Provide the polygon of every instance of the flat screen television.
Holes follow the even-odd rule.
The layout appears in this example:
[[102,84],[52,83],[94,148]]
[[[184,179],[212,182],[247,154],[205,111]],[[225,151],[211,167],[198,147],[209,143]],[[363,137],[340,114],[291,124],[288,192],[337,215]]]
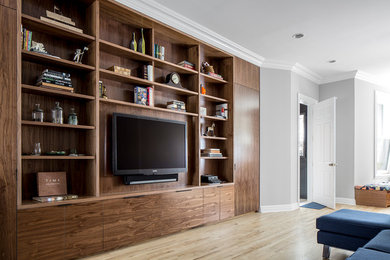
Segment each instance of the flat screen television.
[[160,177],[152,178],[137,178],[151,181],[161,179],[156,182],[162,182],[164,178],[161,178],[161,175],[175,174],[187,171],[187,123],[182,121],[177,121],[131,115],[114,113],[112,123],[112,162],[114,175],[129,176],[146,176],[159,175]]

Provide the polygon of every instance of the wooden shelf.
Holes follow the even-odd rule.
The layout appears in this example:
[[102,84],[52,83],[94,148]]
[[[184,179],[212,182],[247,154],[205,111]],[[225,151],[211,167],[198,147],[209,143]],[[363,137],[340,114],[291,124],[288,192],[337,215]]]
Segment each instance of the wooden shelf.
[[91,130],[95,129],[95,126],[79,125],[61,124],[52,123],[48,122],[38,122],[34,121],[22,120],[22,125],[40,126],[47,127],[52,127],[67,128],[80,129]]
[[150,62],[154,60],[154,58],[148,55],[137,52],[125,47],[100,39],[99,42],[100,46],[100,50],[114,55],[133,59],[134,60]]
[[82,64],[60,58],[57,58],[42,54],[30,51],[24,50],[22,50],[22,58],[26,60],[29,60],[37,62],[45,62],[56,65],[59,65],[63,67],[88,71],[94,71],[95,69],[93,66]]
[[225,160],[229,158],[227,157],[210,157],[200,156],[201,159],[212,160]]
[[153,82],[147,80],[132,76],[127,76],[119,74],[109,70],[103,69],[99,69],[101,78],[105,78],[107,79],[125,83],[135,84],[139,84],[145,86],[152,86],[153,84]]
[[194,96],[198,95],[198,92],[196,92],[183,88],[179,88],[156,82],[153,82],[153,86],[154,85],[156,90],[159,91],[167,91],[179,94],[180,95],[194,95]]
[[34,17],[24,14],[22,14],[22,25],[28,29],[32,31],[37,31],[56,36],[63,38],[72,39],[81,41],[89,43],[95,40],[95,37],[82,33],[77,32],[46,22]]
[[38,156],[36,155],[23,155],[20,157],[24,160],[94,160],[95,158],[95,156],[56,156],[42,155]]
[[40,202],[33,200],[23,200],[21,205],[18,206],[18,209],[25,209],[38,208],[54,206],[62,205],[66,205],[89,202],[96,200],[96,197],[92,196],[79,196],[79,198],[70,200],[57,201],[51,202]]
[[154,66],[161,69],[168,70],[183,74],[197,74],[199,73],[195,70],[189,69],[173,63],[156,58],[154,58]]
[[214,116],[201,116],[201,118],[209,119],[210,120],[214,120],[227,121],[227,119],[221,118]]
[[198,116],[198,114],[189,112],[185,112],[177,111],[169,109],[157,107],[153,107],[136,104],[128,102],[110,99],[106,99],[100,98],[100,101],[103,102],[109,103],[126,106],[133,107],[141,108],[144,109],[148,109],[152,110],[165,112],[169,113],[173,113],[186,115],[191,116]]
[[200,137],[204,139],[219,140],[227,140],[227,138],[225,137],[218,137],[206,136],[202,136]]
[[225,182],[223,183],[218,184],[206,183],[201,183],[201,186],[206,187],[216,187],[231,186],[235,184],[232,182]]
[[204,77],[206,83],[222,84],[224,84],[229,83],[225,80],[219,79],[208,75],[203,73],[200,73],[200,75]]
[[95,100],[94,96],[85,95],[83,94],[73,93],[66,91],[57,90],[44,88],[30,85],[22,84],[22,90],[24,93],[41,94],[49,96],[54,96],[65,97],[75,99],[82,99],[92,101],[90,100]]
[[210,100],[214,102],[221,102],[228,103],[228,100],[226,99],[213,96],[202,94],[200,96],[206,99]]

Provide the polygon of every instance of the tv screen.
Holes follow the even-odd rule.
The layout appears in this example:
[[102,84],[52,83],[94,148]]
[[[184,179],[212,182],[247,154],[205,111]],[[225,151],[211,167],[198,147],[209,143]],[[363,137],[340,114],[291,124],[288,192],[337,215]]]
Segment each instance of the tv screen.
[[185,122],[159,119],[114,113],[113,118],[112,145],[113,151],[113,169],[114,175],[147,175],[170,174],[187,171],[187,126]]

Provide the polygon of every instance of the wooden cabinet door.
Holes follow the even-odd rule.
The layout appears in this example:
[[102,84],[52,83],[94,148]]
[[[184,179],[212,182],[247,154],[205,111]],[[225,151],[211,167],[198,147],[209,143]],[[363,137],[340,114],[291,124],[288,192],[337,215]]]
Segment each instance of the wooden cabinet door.
[[202,189],[196,189],[192,190],[188,190],[176,192],[172,192],[166,193],[161,194],[160,202],[161,212],[162,217],[161,218],[161,235],[163,235],[176,232],[203,224],[203,193]]
[[208,187],[203,189],[204,195],[204,223],[214,222],[219,220],[220,214],[220,193],[219,188],[215,187]]
[[159,236],[160,232],[159,228],[161,212],[159,203],[160,195],[151,195],[147,196],[135,197],[104,201],[104,207],[103,211],[104,217],[104,250],[107,250],[124,246],[158,236]]
[[235,216],[234,211],[234,186],[225,186],[223,187],[218,187],[218,188],[220,192],[220,220],[221,220]]
[[23,210],[18,211],[18,225],[18,246],[18,259],[64,259],[65,231],[65,223],[64,219],[65,211],[65,207],[47,207],[43,208]]
[[65,229],[66,233],[65,240],[65,259],[70,259],[83,257],[103,250],[103,205],[102,201],[97,203],[86,203],[70,205],[65,207]]
[[260,127],[259,122],[260,118],[259,101],[259,91],[236,84],[234,86],[234,159],[235,207],[235,213],[238,215],[259,210],[259,197],[260,175],[260,148],[259,143]]

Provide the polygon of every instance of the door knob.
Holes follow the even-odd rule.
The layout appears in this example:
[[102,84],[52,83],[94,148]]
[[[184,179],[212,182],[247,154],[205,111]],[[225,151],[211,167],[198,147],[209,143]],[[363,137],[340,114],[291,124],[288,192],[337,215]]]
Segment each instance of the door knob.
[[337,166],[337,163],[329,163],[329,166],[333,167]]

